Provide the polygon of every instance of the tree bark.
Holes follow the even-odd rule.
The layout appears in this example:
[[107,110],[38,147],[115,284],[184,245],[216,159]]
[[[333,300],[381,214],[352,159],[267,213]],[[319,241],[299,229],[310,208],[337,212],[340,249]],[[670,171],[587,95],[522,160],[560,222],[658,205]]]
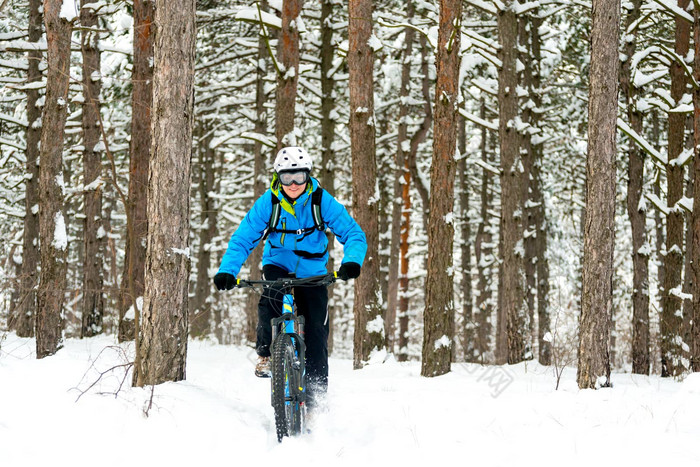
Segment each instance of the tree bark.
[[211,250],[212,242],[217,234],[217,212],[214,199],[209,196],[210,192],[215,192],[216,178],[216,151],[211,147],[214,131],[205,127],[204,132],[198,144],[199,165],[196,169],[199,173],[199,196],[201,205],[199,237],[199,248],[197,262],[197,274],[194,297],[190,305],[190,335],[194,337],[206,337],[211,331],[211,296],[212,282],[209,276],[209,270],[211,263]]
[[155,22],[158,26],[154,43],[153,104],[153,146],[149,170],[148,209],[149,228],[146,260],[144,305],[140,322],[139,348],[136,363],[136,386],[181,380],[185,379],[188,327],[188,286],[190,269],[189,252],[189,211],[190,159],[192,144],[196,26],[196,9],[194,0],[156,0]]
[[[684,224],[682,208],[676,205],[683,195],[684,167],[673,162],[682,153],[684,142],[685,114],[673,111],[669,114],[668,153],[668,163],[666,167],[667,179],[667,203],[670,211],[667,217],[664,291],[662,297],[662,309],[660,321],[662,377],[678,376],[685,370],[682,360],[682,318],[680,293],[682,289],[681,278],[682,273]],[[677,16],[675,34],[675,52],[681,57],[685,57],[689,51],[690,23]],[[670,66],[671,84],[671,97],[677,104],[686,91],[686,79],[682,67],[674,61]],[[690,0],[678,0],[678,7],[686,11]]]
[[498,12],[498,25],[500,48],[499,57],[502,63],[498,78],[499,130],[501,165],[501,214],[499,243],[500,247],[501,263],[499,274],[498,317],[496,348],[496,362],[513,364],[522,361],[525,351],[524,327],[526,310],[525,295],[523,232],[523,187],[525,183],[523,162],[520,155],[519,138],[514,122],[518,114],[517,92],[518,80],[516,68],[517,54],[517,17],[513,8],[513,1],[506,3],[505,9]]
[[[686,271],[693,274],[693,287],[692,291],[693,299],[690,351],[691,371],[700,372],[700,202],[695,202],[693,206],[692,219],[692,256],[691,271]],[[700,200],[700,89],[695,88],[693,92],[694,113],[693,118],[694,152],[693,170],[695,174],[694,193],[693,200]],[[693,73],[696,82],[700,82],[700,11],[695,7],[694,12],[694,50]]]
[[[482,169],[480,193],[480,219],[475,236],[474,249],[477,272],[476,314],[475,318],[476,330],[476,339],[475,352],[479,362],[484,363],[484,356],[489,351],[490,337],[492,328],[490,319],[493,311],[491,284],[492,273],[491,268],[494,263],[493,250],[493,237],[489,220],[489,212],[493,206],[492,181],[492,176],[488,170]],[[482,126],[480,151],[482,159],[489,164],[488,138],[489,134],[486,128]],[[486,114],[485,100],[482,96],[480,104],[480,117],[485,120]],[[493,140],[494,132],[490,134]]]
[[[103,225],[102,212],[101,151],[97,147],[100,141],[100,93],[101,85],[100,66],[99,33],[94,30],[82,29],[83,78],[83,95],[84,99],[82,121],[83,134],[84,200],[85,217],[84,222],[84,255],[82,324],[81,337],[90,337],[102,332],[104,305],[103,282],[103,257],[105,233],[101,229]],[[83,7],[80,12],[80,21],[83,28],[98,28],[98,14],[93,8]]]
[[[547,237],[548,233],[544,195],[542,189],[542,176],[543,150],[542,143],[532,142],[532,164],[530,186],[530,195],[534,205],[533,220],[533,226],[535,233],[535,247],[537,286],[537,306],[538,328],[537,332],[538,346],[538,359],[541,364],[548,366],[551,362],[551,343],[544,338],[550,330],[549,299],[549,265],[547,257]],[[542,103],[541,52],[541,41],[539,30],[542,24],[542,19],[538,10],[530,17],[530,46],[532,53],[532,86],[530,96],[535,108],[530,117],[534,135],[541,135],[540,127]]]
[[463,358],[469,362],[478,362],[478,355],[476,351],[476,324],[474,319],[473,304],[471,261],[472,253],[471,247],[472,243],[471,239],[470,196],[470,182],[466,159],[466,118],[458,116],[458,144],[460,159],[457,167],[460,177],[461,233],[461,238],[462,304],[463,327],[462,336]]
[[381,316],[381,308],[378,298],[380,293],[379,286],[378,222],[377,177],[375,134],[373,75],[373,51],[369,44],[369,40],[372,33],[372,0],[349,0],[349,46],[348,57],[350,105],[350,126],[353,186],[353,214],[366,235],[368,247],[361,276],[355,281],[354,302],[354,319],[355,325],[353,363],[355,369],[361,368],[368,359],[372,351],[382,349],[384,345],[384,331]]
[[[643,194],[645,154],[630,137],[628,153],[629,158],[627,210],[632,230],[633,288],[633,330],[632,355],[633,373],[642,374],[649,374],[650,365],[649,350],[649,301],[648,262],[650,249],[643,248],[646,243],[646,213],[645,204],[640,204]],[[627,109],[627,116],[631,127],[637,134],[642,134],[642,113],[635,108],[639,92],[631,81],[631,60],[636,50],[636,38],[624,43],[624,54],[626,58],[621,67],[621,90]],[[627,14],[626,31],[640,18],[641,0],[633,0],[633,9]]]
[[299,66],[299,31],[297,21],[303,5],[303,0],[284,0],[282,6],[282,25],[278,48],[279,63],[280,69],[277,77],[276,104],[275,112],[276,120],[276,129],[277,151],[286,146],[293,146],[297,145],[294,122]]
[[153,66],[154,4],[153,0],[134,0],[134,41],[132,83],[132,110],[128,205],[126,209],[130,225],[127,231],[127,238],[124,269],[121,286],[121,295],[119,341],[132,340],[135,336],[134,319],[124,317],[131,306],[136,314],[140,311],[136,299],[143,296],[145,271],[146,243],[148,232],[147,201],[148,174],[152,140],[151,117],[151,110],[153,99]]
[[[34,337],[36,302],[36,292],[39,273],[39,205],[40,200],[39,189],[39,144],[41,136],[41,128],[40,123],[41,111],[37,105],[40,90],[30,87],[27,91],[27,115],[26,148],[25,208],[22,262],[19,283],[18,301],[13,306],[13,312],[7,325],[21,337]],[[29,0],[29,16],[28,41],[36,44],[42,37],[42,0]],[[41,81],[42,75],[39,69],[42,53],[36,49],[28,52],[28,68],[27,83],[35,83]]]
[[[333,0],[322,0],[321,19],[321,62],[320,66],[321,78],[321,144],[320,184],[331,195],[335,195],[334,180],[334,170],[335,152],[334,147],[336,118],[334,110],[336,105],[334,95],[335,78],[329,74],[332,70],[335,50],[333,44]],[[328,341],[328,352],[332,354],[333,344],[333,320],[335,313],[334,300],[330,299],[328,307],[329,332]],[[329,252],[333,250],[335,236],[329,231],[327,235]],[[336,270],[333,256],[329,254],[328,271]],[[333,297],[333,286],[329,286],[329,297]]]
[[68,243],[64,213],[64,190],[62,166],[63,158],[63,145],[67,115],[71,33],[73,24],[60,16],[62,0],[44,0],[43,7],[48,49],[47,86],[42,120],[39,188],[40,192],[40,202],[39,213],[41,264],[40,281],[37,296],[36,341],[37,358],[42,358],[54,354],[62,345],[63,318],[62,313],[66,287],[67,263],[66,263]]
[[[414,28],[406,27],[404,35],[404,48],[402,54],[402,67],[399,97],[398,125],[395,158],[394,160],[395,168],[392,203],[393,208],[392,213],[390,252],[390,261],[388,277],[387,309],[385,320],[385,326],[387,333],[387,347],[390,352],[394,352],[395,334],[395,327],[398,304],[399,277],[401,237],[404,200],[402,196],[406,181],[404,172],[407,156],[406,146],[409,142],[408,135],[408,123],[409,105],[408,98],[410,94],[411,66],[415,33]],[[413,2],[409,0],[407,7],[407,19],[412,19],[415,11]]]
[[535,93],[534,80],[534,60],[532,50],[532,39],[530,30],[534,27],[531,20],[536,12],[520,15],[518,19],[519,35],[519,44],[521,52],[518,57],[523,66],[521,78],[521,88],[527,93],[523,98],[521,117],[524,128],[520,133],[520,152],[524,170],[522,174],[522,195],[523,231],[525,290],[525,300],[527,311],[527,319],[522,329],[528,333],[523,335],[524,345],[524,358],[532,358],[532,344],[537,338],[535,326],[537,278],[537,228],[535,221],[537,205],[534,200],[531,184],[533,167],[536,162],[535,147],[532,142],[532,137],[537,131],[536,115],[533,98]]
[[460,48],[462,0],[441,0],[436,65],[437,82],[435,96],[435,114],[431,181],[430,204],[430,215],[428,223],[428,252],[421,375],[429,377],[441,375],[450,371],[454,332],[453,273],[454,202],[455,156],[458,117]]
[[[265,37],[258,35],[258,57],[256,71],[257,76],[256,85],[256,111],[255,134],[267,134],[267,111],[265,106],[267,102],[267,96],[265,92],[265,83],[264,79],[267,73],[265,57],[267,56]],[[251,205],[266,191],[268,177],[266,176],[267,166],[266,162],[267,152],[260,141],[256,140],[254,144],[254,160],[253,197]],[[246,301],[246,340],[251,343],[256,343],[256,332],[258,321],[258,308],[259,296],[254,290],[248,290]],[[262,241],[252,252],[248,261],[250,265],[250,279],[255,280],[260,279],[262,275],[261,268],[263,249]],[[261,9],[266,10],[268,5],[267,1],[262,1]]]
[[582,307],[579,334],[579,349],[577,381],[580,388],[594,388],[610,385],[610,361],[609,357],[612,308],[612,291],[616,173],[615,165],[616,149],[616,126],[618,97],[620,0],[593,0],[589,111],[589,140],[587,160],[586,206],[582,284]]

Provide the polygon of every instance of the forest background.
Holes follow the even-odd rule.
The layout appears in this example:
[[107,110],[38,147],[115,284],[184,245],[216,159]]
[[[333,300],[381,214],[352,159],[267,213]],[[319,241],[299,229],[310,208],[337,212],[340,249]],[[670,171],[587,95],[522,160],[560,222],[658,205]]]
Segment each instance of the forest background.
[[[590,67],[607,51],[595,46],[595,5],[612,8],[620,43],[609,39],[604,47],[620,60],[606,71],[619,87],[612,192],[614,216],[606,219],[615,238],[609,266],[609,302],[602,311],[611,368],[681,377],[698,365],[694,322],[693,209],[700,67],[698,10],[690,0],[587,3],[583,1],[494,2],[398,1],[346,3],[338,1],[184,2],[197,35],[175,37],[191,40],[192,64],[191,84],[194,95],[189,139],[179,140],[186,153],[185,200],[177,216],[147,219],[149,178],[169,164],[155,165],[159,132],[153,110],[176,98],[152,76],[166,47],[157,43],[157,10],[150,1],[46,2],[42,2],[5,0],[0,8],[0,199],[2,327],[27,336],[35,333],[43,303],[59,304],[51,345],[36,354],[53,354],[64,336],[75,337],[106,333],[130,341],[144,303],[148,235],[150,226],[188,225],[175,268],[184,279],[185,334],[226,344],[249,344],[254,338],[256,297],[239,290],[226,295],[213,292],[211,279],[231,233],[269,181],[271,161],[279,145],[300,145],[311,151],[322,186],[347,205],[365,229],[376,257],[356,285],[340,283],[331,289],[332,354],[353,357],[358,367],[383,345],[400,360],[422,359],[426,376],[443,373],[451,360],[486,363],[515,363],[532,358],[559,367],[574,364],[579,348],[579,318],[585,305],[584,241],[586,212],[607,201],[585,196],[597,169],[590,161],[589,128],[599,128],[588,107],[597,87]],[[441,152],[436,130],[442,127],[440,79],[451,76],[456,84],[452,114],[453,148]],[[430,321],[435,284],[448,281],[445,324]],[[449,226],[449,243],[430,241],[430,225],[439,221]],[[66,268],[41,283],[55,295],[41,295],[39,275],[48,272],[53,257]],[[363,72],[372,91],[361,105],[353,84]],[[38,173],[39,139],[42,156],[52,153],[53,176]],[[442,49],[452,55],[454,73],[438,72]],[[352,9],[368,6],[365,27],[353,26]],[[448,177],[434,177],[437,156],[447,156]],[[359,117],[372,150],[357,148]],[[431,269],[431,254],[446,253],[448,267]],[[434,203],[446,192],[451,205],[437,217]],[[63,114],[65,137],[45,128]],[[53,198],[40,193],[42,177],[55,182]],[[59,36],[42,33],[53,12]],[[257,252],[241,275],[256,276]],[[426,369],[427,355],[438,354],[444,363]],[[343,251],[336,244],[330,268],[338,265]],[[449,8],[458,8],[454,21],[441,22]],[[65,54],[63,62],[51,62],[52,48]],[[49,99],[53,82],[66,97]],[[41,238],[54,249],[40,254]],[[610,384],[595,377],[592,386]]]

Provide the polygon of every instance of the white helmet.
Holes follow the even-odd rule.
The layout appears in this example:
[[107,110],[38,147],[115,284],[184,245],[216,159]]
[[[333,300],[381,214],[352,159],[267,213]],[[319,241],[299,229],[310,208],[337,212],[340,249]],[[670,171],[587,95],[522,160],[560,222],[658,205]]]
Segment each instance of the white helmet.
[[274,168],[276,172],[295,170],[306,170],[311,171],[313,164],[312,159],[305,149],[298,147],[285,147],[280,150],[277,155],[274,164]]

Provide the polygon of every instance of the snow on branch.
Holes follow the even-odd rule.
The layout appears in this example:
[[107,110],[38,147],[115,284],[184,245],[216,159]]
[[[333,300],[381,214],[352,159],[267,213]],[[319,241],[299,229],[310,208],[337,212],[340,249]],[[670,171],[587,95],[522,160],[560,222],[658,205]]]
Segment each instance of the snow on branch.
[[0,60],[0,68],[8,68],[23,71],[28,71],[28,63],[26,59],[20,59],[18,60]]
[[500,170],[492,165],[478,158],[470,158],[465,162],[475,164],[481,167],[488,172],[492,173],[495,175],[500,176],[501,174]]
[[667,164],[667,157],[654,148],[644,137],[638,134],[625,122],[619,118],[617,120],[617,127],[631,138],[648,154],[661,163],[665,165]]
[[664,9],[675,16],[684,19],[692,24],[694,20],[691,14],[681,8],[678,7],[675,3],[669,2],[666,0],[652,0],[658,4]]
[[645,196],[657,209],[660,212],[665,216],[669,215],[670,210],[669,210],[667,205],[655,194],[651,193],[647,193]]
[[463,108],[459,108],[459,113],[465,118],[470,121],[493,131],[498,131],[498,121],[488,121],[474,115],[468,112]]
[[410,23],[397,23],[391,22],[385,18],[381,17],[377,17],[377,24],[385,27],[392,28],[409,28],[413,29],[419,33],[426,37],[431,47],[434,49],[437,47],[435,39],[428,31],[424,30],[417,26]]
[[0,121],[4,121],[18,125],[26,128],[28,126],[28,122],[27,121],[18,119],[10,115],[6,114],[0,113]]
[[238,12],[235,17],[236,20],[254,23],[261,23],[272,28],[281,29],[282,25],[282,20],[277,16],[258,9],[250,8],[249,9],[245,9]]
[[517,15],[521,15],[528,12],[540,7],[540,1],[536,1],[532,2],[519,3],[515,2],[513,8],[516,14]]
[[10,140],[4,138],[0,138],[0,145],[3,145],[13,147],[22,151],[26,151],[26,147],[22,144],[21,143]]
[[242,138],[257,141],[266,146],[272,148],[276,147],[276,145],[272,139],[262,134],[253,132],[244,132],[239,136]]
[[473,31],[466,29],[462,30],[463,35],[469,38],[472,42],[474,46],[484,50],[485,51],[492,54],[495,58],[499,46],[497,42],[487,38]]
[[494,5],[480,0],[465,0],[466,3],[477,8],[478,9],[491,14],[496,15],[497,11]]
[[659,42],[659,47],[664,53],[666,55],[681,66],[685,73],[689,81],[695,89],[700,88],[700,85],[695,81],[692,70],[687,64],[684,59],[664,45]]

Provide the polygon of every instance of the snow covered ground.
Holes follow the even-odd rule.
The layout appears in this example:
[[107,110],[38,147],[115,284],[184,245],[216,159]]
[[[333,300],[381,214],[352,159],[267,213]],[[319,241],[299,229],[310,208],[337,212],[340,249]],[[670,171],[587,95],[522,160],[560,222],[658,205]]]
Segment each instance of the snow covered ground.
[[531,363],[508,367],[485,367],[457,364],[449,375],[430,379],[419,377],[419,363],[376,362],[359,371],[353,371],[351,361],[332,359],[327,411],[317,416],[312,434],[277,444],[269,398],[269,381],[253,377],[251,350],[196,341],[189,344],[186,381],[155,386],[149,416],[144,415],[152,390],[131,388],[128,381],[114,397],[124,374],[122,368],[109,373],[76,402],[77,397],[95,381],[100,371],[125,363],[124,347],[116,346],[113,336],[67,341],[57,355],[41,360],[34,359],[34,340],[0,334],[0,466],[177,466],[270,465],[274,461],[328,466],[343,465],[460,465],[487,466],[700,465],[700,373],[680,382],[615,373],[612,389],[579,391],[575,383],[575,369],[567,369],[558,391],[552,369]]

